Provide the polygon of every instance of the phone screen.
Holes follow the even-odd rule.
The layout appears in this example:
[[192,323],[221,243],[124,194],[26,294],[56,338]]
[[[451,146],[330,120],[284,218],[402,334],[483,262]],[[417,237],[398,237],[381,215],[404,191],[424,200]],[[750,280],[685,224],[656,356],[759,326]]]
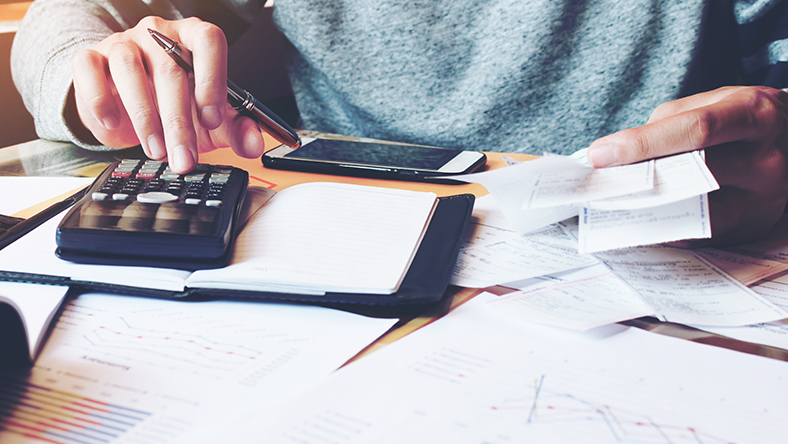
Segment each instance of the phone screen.
[[426,170],[437,170],[460,153],[463,150],[457,149],[429,148],[425,147],[352,142],[338,140],[318,139],[295,150],[283,157],[292,158],[311,159],[345,163]]

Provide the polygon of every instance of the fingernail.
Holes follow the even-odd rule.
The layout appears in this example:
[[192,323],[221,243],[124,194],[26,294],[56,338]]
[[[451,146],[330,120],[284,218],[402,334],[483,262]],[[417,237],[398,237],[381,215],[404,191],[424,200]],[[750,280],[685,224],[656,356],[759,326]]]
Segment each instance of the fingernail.
[[616,163],[617,159],[616,151],[614,146],[605,144],[596,146],[589,150],[587,155],[589,163],[595,167],[604,167]]
[[217,127],[221,122],[221,117],[219,108],[215,106],[204,106],[201,111],[201,119],[204,125],[211,127]]
[[191,169],[195,161],[191,150],[181,144],[172,149],[169,162],[170,162],[172,168],[175,172],[184,173]]
[[113,130],[117,128],[118,126],[118,119],[113,116],[106,116],[102,121],[103,126],[108,130]]
[[155,160],[161,159],[165,157],[166,152],[158,136],[156,135],[150,135],[147,139],[147,144],[150,157]]

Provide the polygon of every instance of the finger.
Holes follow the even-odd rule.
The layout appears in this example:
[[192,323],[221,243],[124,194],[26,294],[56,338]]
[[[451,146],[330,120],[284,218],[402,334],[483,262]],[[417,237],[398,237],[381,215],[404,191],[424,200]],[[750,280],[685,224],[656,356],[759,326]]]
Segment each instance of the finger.
[[647,123],[651,123],[682,112],[706,106],[722,100],[737,91],[738,87],[722,87],[715,90],[692,95],[664,103],[658,106],[651,115]]
[[82,105],[82,109],[86,110],[95,123],[91,126],[85,121],[88,116],[80,116],[88,129],[95,133],[100,129],[94,127],[99,124],[105,131],[113,131],[120,125],[120,114],[112,90],[111,84],[107,77],[108,69],[105,58],[95,50],[87,49],[78,52],[72,59],[73,80],[75,92],[75,97]]
[[639,127],[621,131],[594,141],[588,149],[588,161],[595,167],[629,164],[644,160],[695,150],[733,141],[753,139],[757,139],[772,131],[776,113],[774,103],[757,90],[748,89],[745,94],[740,90],[736,94],[741,96],[732,101],[733,94],[723,101],[690,110]]
[[756,142],[734,142],[719,145],[706,151],[706,164],[719,184],[723,186],[734,186],[765,194],[781,194],[788,195],[788,183],[784,180],[788,172],[788,159],[783,151],[772,145],[760,145]]
[[160,49],[152,39],[148,38],[139,43],[144,49],[151,77],[153,82],[158,110],[164,135],[164,139],[170,166],[174,172],[183,174],[191,170],[197,162],[197,150],[196,135],[192,115],[192,108],[191,89],[188,74]]
[[225,36],[221,29],[212,24],[194,19],[189,19],[184,21],[190,25],[179,28],[179,37],[184,45],[192,50],[195,86],[194,91],[196,106],[201,125],[209,129],[216,129],[223,123],[227,93],[227,45]]
[[236,115],[233,124],[233,131],[230,132],[230,145],[235,153],[240,156],[246,158],[253,158],[260,157],[265,150],[265,144],[260,127],[251,119],[247,117]]
[[124,107],[132,123],[135,132],[147,156],[153,159],[161,159],[166,155],[159,116],[148,79],[145,65],[137,46],[127,41],[119,41],[110,44],[106,54],[110,73]]
[[259,127],[252,119],[245,117],[233,112],[230,104],[225,104],[226,108],[225,113],[225,122],[218,130],[199,132],[200,142],[200,153],[221,147],[231,147],[235,153],[242,157],[249,158],[253,158],[261,156],[265,149],[265,142],[261,131]]

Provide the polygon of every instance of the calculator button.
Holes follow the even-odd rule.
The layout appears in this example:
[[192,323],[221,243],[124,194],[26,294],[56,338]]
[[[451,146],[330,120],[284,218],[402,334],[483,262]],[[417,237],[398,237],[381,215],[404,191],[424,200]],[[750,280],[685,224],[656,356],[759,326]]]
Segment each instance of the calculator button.
[[120,201],[127,200],[129,197],[129,195],[124,193],[116,193],[112,195],[112,199],[116,201]]
[[218,207],[222,205],[222,201],[220,200],[215,200],[211,199],[213,200],[206,200],[205,205],[209,207]]
[[117,171],[113,171],[111,175],[113,177],[121,177],[126,178],[131,176],[131,171],[119,171],[115,170]]
[[91,196],[93,201],[101,201],[105,200],[108,196],[108,194],[103,192],[93,192]]
[[186,198],[184,202],[189,205],[199,205],[201,201],[201,199],[199,198]]
[[148,192],[137,195],[137,201],[145,203],[162,203],[175,201],[179,198],[171,193],[165,192]]

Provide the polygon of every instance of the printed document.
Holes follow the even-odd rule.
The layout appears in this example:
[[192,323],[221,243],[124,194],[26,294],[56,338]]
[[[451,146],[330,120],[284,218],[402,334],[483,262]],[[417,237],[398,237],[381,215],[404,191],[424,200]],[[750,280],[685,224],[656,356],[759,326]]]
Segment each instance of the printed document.
[[496,296],[483,293],[441,319],[337,372],[279,416],[259,415],[235,426],[227,442],[263,441],[284,444],[319,444],[340,442],[344,444],[457,443],[609,443],[613,442],[672,443],[767,443],[783,441],[788,434],[787,363],[615,325],[580,333],[515,321],[487,307]]
[[487,172],[453,177],[458,180],[481,184],[493,195],[513,228],[520,233],[527,233],[574,216],[580,216],[580,239],[578,250],[582,253],[684,240],[710,237],[711,233],[706,195],[720,187],[707,168],[700,152],[685,153],[633,165],[596,169],[589,167],[582,151],[572,156],[551,155]]
[[660,246],[625,249],[595,254],[610,270],[637,292],[654,310],[656,315],[666,321],[688,324],[719,326],[738,326],[773,321],[788,317],[788,313],[738,282],[695,251]]
[[587,266],[598,262],[593,256],[578,254],[575,239],[564,232],[560,225],[554,224],[526,235],[520,235],[486,245],[462,249],[457,260],[451,280],[451,284],[465,287],[480,288],[496,285]]
[[489,304],[491,308],[514,318],[577,330],[583,330],[644,316],[653,315],[654,311],[635,291],[617,277],[603,264],[599,264],[568,272],[550,276],[545,279],[532,279],[530,285],[519,286],[520,290],[500,296]]
[[[0,374],[0,406],[15,419],[0,426],[0,442],[11,444],[27,442],[89,443],[191,443],[213,430],[226,430],[225,423],[276,407],[327,376],[390,328],[397,320],[370,318],[327,308],[278,304],[217,301],[196,302],[174,301],[100,294],[85,294],[66,304],[44,349],[26,379]],[[18,392],[27,395],[23,402],[18,397]]]

